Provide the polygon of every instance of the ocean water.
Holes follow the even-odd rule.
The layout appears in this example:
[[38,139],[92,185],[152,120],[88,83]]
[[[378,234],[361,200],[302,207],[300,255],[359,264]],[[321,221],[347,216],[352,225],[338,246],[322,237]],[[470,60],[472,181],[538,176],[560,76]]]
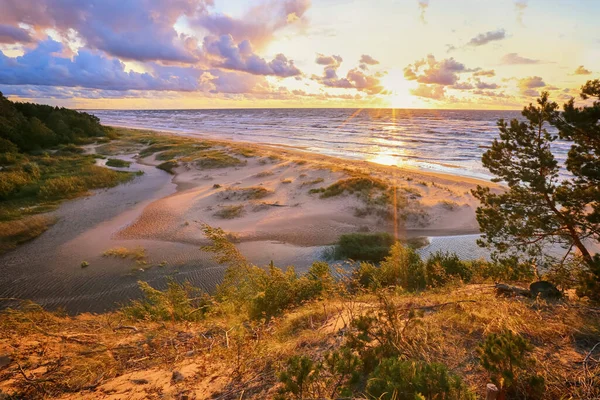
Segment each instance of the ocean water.
[[[216,109],[212,110],[87,110],[95,115],[106,125],[159,130],[185,134],[258,143],[279,144],[293,146],[307,151],[353,159],[367,160],[378,163],[486,179],[490,178],[489,172],[481,165],[481,156],[498,135],[497,120],[504,119],[520,118],[520,111],[444,110],[375,109]],[[558,143],[555,150],[558,158],[563,160],[568,148],[564,143]]]

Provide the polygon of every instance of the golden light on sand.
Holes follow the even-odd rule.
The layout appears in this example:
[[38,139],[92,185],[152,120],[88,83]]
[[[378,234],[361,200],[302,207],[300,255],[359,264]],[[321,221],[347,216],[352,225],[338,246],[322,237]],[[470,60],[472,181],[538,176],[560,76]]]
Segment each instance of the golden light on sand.
[[410,89],[416,88],[416,83],[413,81],[409,81],[404,78],[403,70],[393,69],[388,72],[385,76],[381,78],[381,83],[386,91],[390,93],[386,94],[386,99],[390,107],[397,108],[405,108],[415,106],[415,98],[410,93]]

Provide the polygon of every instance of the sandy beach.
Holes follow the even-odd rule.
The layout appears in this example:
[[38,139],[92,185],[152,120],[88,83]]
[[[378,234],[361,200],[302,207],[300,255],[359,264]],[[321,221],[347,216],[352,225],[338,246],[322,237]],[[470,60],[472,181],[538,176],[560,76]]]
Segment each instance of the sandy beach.
[[[320,155],[289,147],[190,138],[163,133],[120,129],[122,139],[106,144],[88,146],[87,151],[131,161],[130,170],[145,171],[131,183],[96,192],[90,197],[76,199],[65,203],[54,213],[59,222],[38,238],[0,257],[0,262],[5,265],[0,276],[0,297],[30,299],[51,308],[63,307],[70,312],[105,311],[140,295],[136,282],[144,280],[161,289],[169,280],[188,281],[210,293],[223,277],[224,267],[214,263],[210,255],[199,248],[207,243],[201,229],[204,224],[224,228],[249,260],[258,265],[266,265],[271,261],[280,266],[294,265],[297,271],[303,272],[316,260],[332,261],[332,247],[342,234],[357,232],[389,232],[401,239],[428,237],[430,243],[419,250],[423,255],[438,250],[456,251],[464,258],[478,258],[486,254],[474,244],[479,232],[475,216],[476,202],[469,191],[478,184],[491,183],[469,178],[420,171]],[[386,188],[351,193],[348,189],[326,198],[323,191],[342,182],[370,182],[371,179]],[[166,147],[175,153],[185,150],[190,154],[174,156],[178,164],[171,175],[157,168],[163,161]],[[104,256],[105,251],[117,248],[144,253],[140,260]],[[216,155],[234,165],[207,164]],[[148,151],[157,140],[164,151]],[[196,146],[202,146],[199,152],[189,153]],[[91,265],[85,269],[80,266],[83,261]],[[107,162],[98,158],[99,166]]]

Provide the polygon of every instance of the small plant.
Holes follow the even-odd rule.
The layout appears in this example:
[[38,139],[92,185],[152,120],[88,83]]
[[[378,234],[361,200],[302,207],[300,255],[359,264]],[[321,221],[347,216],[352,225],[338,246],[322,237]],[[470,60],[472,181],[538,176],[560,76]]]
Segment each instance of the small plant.
[[212,215],[218,218],[225,219],[232,219],[240,217],[244,214],[244,205],[231,205],[227,206],[223,206],[216,212]]
[[268,177],[274,175],[274,172],[273,172],[269,170],[264,170],[266,171],[262,171],[256,174],[254,177],[259,178],[263,178]]
[[82,267],[80,268],[86,268],[90,265],[89,262],[85,261],[82,261],[80,266]]
[[490,375],[492,381],[504,393],[521,398],[540,398],[543,393],[545,384],[543,377],[529,373],[534,361],[529,355],[533,348],[526,339],[510,331],[505,331],[499,334],[493,333],[488,335],[478,349],[481,364]]
[[292,179],[288,178],[286,179],[281,180],[281,183],[284,184],[291,184],[293,182]]
[[287,399],[286,394],[291,394],[297,399],[312,398],[316,397],[316,393],[315,385],[319,378],[319,368],[308,356],[293,356],[287,360],[286,369],[279,374],[279,379],[283,386],[280,390],[281,395],[280,399]]
[[213,189],[218,189],[222,187],[220,184],[214,184],[213,187]]
[[[324,182],[324,178],[316,178],[316,179],[308,181],[302,182],[301,187],[308,186],[316,185],[317,184],[322,183]],[[302,177],[303,173],[299,176]],[[304,175],[306,176],[305,173]]]

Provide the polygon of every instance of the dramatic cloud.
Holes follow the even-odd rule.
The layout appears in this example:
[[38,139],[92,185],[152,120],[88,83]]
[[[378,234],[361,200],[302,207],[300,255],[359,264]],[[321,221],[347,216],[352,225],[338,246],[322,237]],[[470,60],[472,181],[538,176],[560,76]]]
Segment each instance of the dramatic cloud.
[[486,32],[478,35],[470,40],[467,45],[472,46],[480,46],[485,45],[491,42],[496,41],[502,40],[506,37],[506,33],[504,29],[498,29],[500,30]]
[[443,86],[433,85],[427,85],[421,84],[416,88],[410,90],[411,94],[420,97],[428,98],[436,100],[441,100],[445,98],[445,89]]
[[474,71],[473,76],[476,77],[484,76],[489,77],[493,77],[496,75],[494,70],[480,70],[475,72]]
[[173,1],[151,0],[138,1],[104,0],[76,1],[68,0],[3,0],[2,11],[0,15],[0,23],[15,26],[19,23],[26,23],[38,30],[52,28],[65,37],[75,34],[83,41],[88,49],[97,49],[126,60],[184,62],[190,63],[197,61],[197,56],[189,46],[188,37],[178,35],[173,26],[182,15],[192,17],[199,13],[205,13],[207,4],[211,4],[212,0],[177,0]]
[[282,77],[296,76],[301,74],[300,70],[296,68],[292,60],[288,60],[283,54],[278,54],[273,60],[269,62],[253,53],[252,47],[249,41],[245,40],[238,45],[235,44],[231,35],[223,35],[219,37],[210,36],[205,38],[203,47],[207,55],[216,56],[218,59],[214,65],[225,69],[241,71],[256,75],[272,75]]
[[589,70],[583,67],[585,66],[581,65],[574,71],[575,76],[576,75],[591,75],[592,73],[593,72]]
[[428,55],[426,59],[419,60],[413,64],[407,66],[404,70],[404,75],[407,80],[415,80],[420,83],[443,85],[454,85],[459,79],[459,74],[465,72],[473,71],[466,68],[464,64],[458,62],[453,58],[437,61],[433,55]]
[[535,97],[539,96],[539,92],[534,89],[539,88],[546,87],[546,84],[541,77],[537,76],[532,76],[534,77],[530,77],[519,79],[517,84],[520,90],[522,95],[530,97]]
[[50,39],[39,43],[36,48],[19,57],[9,58],[0,51],[0,84],[17,85],[30,85],[80,87],[114,90],[168,90],[189,91],[198,90],[198,80],[203,71],[192,68],[180,68],[176,71],[168,67],[156,66],[155,74],[131,72],[125,72],[125,66],[120,60],[107,58],[98,52],[81,49],[72,59],[55,56],[63,50],[63,45]]
[[520,56],[516,53],[510,53],[505,55],[500,59],[501,64],[509,65],[528,64],[538,64],[542,62],[539,60],[527,58]]
[[418,0],[418,4],[420,11],[420,18],[421,22],[425,24],[426,22],[425,16],[427,8],[428,8],[429,4],[429,0]]
[[227,15],[219,14],[203,14],[189,20],[193,27],[201,27],[207,30],[213,35],[218,36],[227,35],[231,35],[235,41],[240,42],[244,40],[249,40],[254,45],[261,48],[272,39],[274,33],[286,27],[299,22],[303,20],[304,15],[309,8],[311,4],[310,0],[270,0],[262,4],[253,7],[239,19]]
[[28,31],[19,27],[15,26],[0,24],[0,43],[10,44],[19,43],[28,43],[33,41],[33,40]]
[[343,60],[342,57],[338,56],[339,55],[326,56],[322,54],[318,53],[315,62],[320,65],[331,66],[339,66]]

